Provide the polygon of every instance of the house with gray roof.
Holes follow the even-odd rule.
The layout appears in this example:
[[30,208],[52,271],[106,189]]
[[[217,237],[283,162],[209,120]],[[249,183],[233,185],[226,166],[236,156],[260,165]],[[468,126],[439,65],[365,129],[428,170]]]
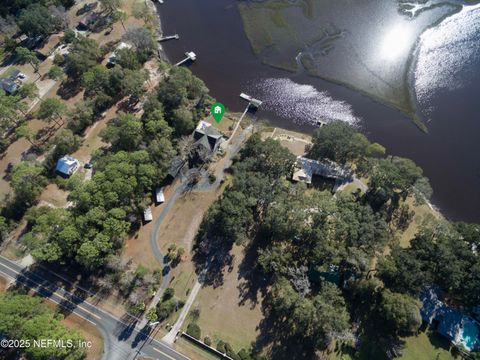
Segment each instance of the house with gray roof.
[[200,121],[198,125],[193,134],[193,137],[195,141],[195,144],[199,145],[203,147],[210,152],[216,152],[221,144],[224,140],[223,135],[218,131],[210,124],[204,121]]
[[18,89],[18,85],[10,78],[5,78],[1,77],[0,80],[0,88],[4,90],[5,92],[6,93],[10,95],[14,94],[17,90]]
[[68,177],[70,176],[78,170],[79,166],[79,161],[73,157],[68,155],[65,155],[57,161],[56,168],[56,172],[60,173],[60,174]]
[[298,156],[297,159],[292,177],[292,180],[298,182],[303,182],[311,185],[313,176],[316,175],[325,178],[344,181],[351,178],[352,172],[347,169],[343,168],[337,164],[326,160],[320,161]]

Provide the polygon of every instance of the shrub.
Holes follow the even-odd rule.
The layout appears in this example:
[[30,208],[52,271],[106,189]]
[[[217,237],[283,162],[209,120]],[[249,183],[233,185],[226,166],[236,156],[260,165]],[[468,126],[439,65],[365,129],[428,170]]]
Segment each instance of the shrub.
[[225,343],[221,340],[219,340],[216,347],[217,350],[223,353],[226,353],[225,347]]
[[230,357],[229,353],[233,353],[234,352],[232,346],[228,343],[226,342],[224,346],[225,348],[225,350],[228,356],[229,355]]
[[147,320],[149,320],[151,322],[156,321],[158,318],[158,316],[155,309],[150,309],[146,315]]
[[174,297],[175,292],[173,288],[167,288],[164,293],[162,297],[162,301],[164,302]]
[[158,319],[161,321],[165,320],[171,314],[175,311],[176,307],[176,301],[173,299],[169,299],[171,300],[160,302],[157,306],[157,311]]
[[64,33],[64,35],[62,39],[65,43],[72,43],[76,38],[76,34],[73,30],[69,29],[67,29]]
[[138,265],[135,271],[135,276],[136,274],[137,278],[143,279],[148,272],[148,269],[146,268],[142,265]]
[[199,326],[195,323],[190,323],[187,328],[186,333],[191,336],[198,340],[201,338],[201,331]]
[[239,356],[241,360],[252,360],[252,358],[247,350],[246,350],[242,348],[238,353],[238,357]]
[[207,335],[204,339],[204,341],[205,345],[210,346],[211,346],[212,342],[210,337],[208,336]]

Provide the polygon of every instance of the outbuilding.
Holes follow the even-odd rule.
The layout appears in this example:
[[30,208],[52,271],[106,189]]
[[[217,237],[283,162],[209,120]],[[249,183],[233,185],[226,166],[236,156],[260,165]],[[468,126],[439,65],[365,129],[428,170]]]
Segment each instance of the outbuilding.
[[153,217],[152,212],[150,207],[149,207],[145,209],[143,213],[144,222],[149,222],[153,220]]
[[161,204],[161,203],[165,202],[165,198],[164,193],[162,188],[159,187],[155,189],[155,201],[157,204]]

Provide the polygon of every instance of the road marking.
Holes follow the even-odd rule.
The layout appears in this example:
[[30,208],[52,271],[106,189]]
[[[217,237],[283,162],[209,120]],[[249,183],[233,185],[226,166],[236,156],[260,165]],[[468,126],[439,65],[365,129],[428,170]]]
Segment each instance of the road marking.
[[[47,298],[45,299],[53,302],[59,306],[65,308],[66,310],[70,310],[64,305],[63,305],[59,302],[58,302],[52,298]],[[87,321],[94,325],[96,328],[97,324],[94,323],[94,322],[90,320],[85,317],[84,317],[80,314],[75,314],[74,312],[74,314]],[[32,290],[36,292],[35,288],[34,290],[33,288]]]
[[0,265],[5,267],[6,268],[7,268],[17,274],[21,274],[19,272],[14,269],[13,269],[10,267],[4,264],[1,264],[0,262]]
[[160,350],[155,347],[152,347],[154,350],[158,352],[172,360],[175,360],[175,358],[174,358]]
[[[104,314],[108,317],[126,326],[131,325],[122,320],[117,318],[109,313],[100,308],[96,308],[99,312]],[[171,352],[178,355],[181,359],[185,359],[189,360],[189,358],[182,354],[172,348],[168,347]],[[152,349],[162,354],[172,360],[176,360],[176,359],[156,348],[152,344]],[[15,273],[20,275],[20,273],[14,269],[13,269],[6,265],[0,263],[0,266],[3,266],[9,269]],[[154,338],[149,337],[153,343],[157,343],[163,345],[165,345]],[[86,318],[79,314],[77,314],[85,320],[90,321],[93,325],[97,326],[98,325]],[[51,298],[45,298],[52,301],[60,306],[64,306]],[[45,287],[39,284],[33,280],[29,279],[29,280],[45,289]],[[135,326],[135,331],[140,333],[143,331]],[[7,261],[11,261],[6,258],[0,255],[0,259],[3,259]],[[32,289],[33,291],[38,292],[36,289]],[[56,295],[61,297],[61,295],[55,293]],[[93,314],[92,315],[97,317],[97,315]],[[9,276],[8,273],[4,275]],[[93,305],[89,304],[90,306],[94,307]],[[100,317],[97,318],[101,319]]]
[[[60,294],[56,291],[52,294],[59,297],[64,300],[65,300],[73,304],[78,308],[86,312],[100,320],[102,318],[101,317],[90,311],[81,306],[74,303]],[[45,287],[37,282],[31,279],[26,277],[27,279],[31,281],[45,290],[50,291],[50,290]],[[19,272],[4,264],[0,264],[0,265],[4,267],[9,269],[18,275],[22,275]],[[34,290],[35,292],[35,289],[31,289]]]

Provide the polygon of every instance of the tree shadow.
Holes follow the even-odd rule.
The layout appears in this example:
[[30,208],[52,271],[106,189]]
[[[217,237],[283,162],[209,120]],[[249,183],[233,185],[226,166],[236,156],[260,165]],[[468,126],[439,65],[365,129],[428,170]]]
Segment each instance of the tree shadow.
[[224,272],[225,268],[233,266],[234,255],[230,254],[233,245],[228,242],[219,242],[215,241],[209,244],[203,243],[207,246],[202,246],[201,250],[195,245],[197,248],[192,258],[195,266],[197,275],[202,273],[202,284],[205,286],[211,286],[215,288],[222,286],[224,282]]
[[136,348],[140,343],[148,339],[152,330],[152,328],[147,324],[139,331],[138,331],[137,335],[136,335],[134,340],[131,345],[132,348]]
[[61,97],[63,100],[67,100],[77,95],[81,90],[80,81],[77,79],[73,79],[69,78],[69,79],[62,81],[58,90],[57,91],[57,95]]
[[267,291],[268,283],[267,278],[258,271],[256,267],[256,261],[258,254],[258,247],[255,241],[251,245],[244,249],[244,256],[243,260],[239,266],[238,277],[239,284],[237,287],[240,294],[239,305],[244,306],[247,302],[251,303],[250,308],[253,309],[260,304],[259,293],[264,299],[267,295]]
[[455,348],[451,345],[451,343],[448,339],[443,337],[434,331],[429,328],[428,327],[425,331],[427,335],[432,346],[436,349],[442,349],[451,353],[454,353]]
[[115,336],[116,334],[118,340],[123,341],[129,339],[133,332],[134,332],[137,321],[128,321],[128,319],[123,319],[122,317],[122,321],[117,322],[117,325],[115,331]]
[[277,313],[272,310],[270,301],[266,298],[262,304],[264,316],[257,328],[259,334],[252,346],[252,353],[259,354],[263,352],[268,352],[268,358],[282,360],[300,360],[317,359],[314,345],[308,337],[292,332],[292,326],[283,315]]
[[128,96],[128,97],[121,99],[120,100],[117,104],[118,111],[121,111],[129,113],[134,113],[138,112],[139,108],[138,109],[139,99],[132,96]]

